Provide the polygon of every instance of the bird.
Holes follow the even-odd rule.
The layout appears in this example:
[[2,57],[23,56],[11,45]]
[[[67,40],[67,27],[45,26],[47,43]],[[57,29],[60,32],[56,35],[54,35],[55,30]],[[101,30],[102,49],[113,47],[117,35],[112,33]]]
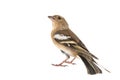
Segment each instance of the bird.
[[[96,56],[91,53],[83,43],[74,32],[70,29],[68,24],[64,17],[63,17],[59,15],[51,15],[53,16],[48,16],[48,18],[52,21],[52,25],[51,38],[56,47],[60,49],[60,51],[66,55],[66,59],[61,62],[62,63],[56,64],[51,64],[54,66],[67,66],[62,64],[65,63],[74,64],[73,61],[78,57],[80,57],[86,67],[87,71],[88,74],[92,75],[96,74],[100,73],[98,74],[102,73],[102,71],[98,65],[98,63],[94,60],[99,58],[96,57]],[[71,56],[74,58],[70,61],[67,60],[70,58],[70,57]],[[105,70],[109,72],[108,70],[104,68]]]

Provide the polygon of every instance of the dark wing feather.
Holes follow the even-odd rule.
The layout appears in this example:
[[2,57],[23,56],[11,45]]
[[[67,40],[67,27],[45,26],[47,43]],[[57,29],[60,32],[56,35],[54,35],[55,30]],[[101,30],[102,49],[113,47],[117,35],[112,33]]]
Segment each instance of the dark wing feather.
[[[71,48],[71,49],[74,49],[79,51],[80,50],[80,47],[83,51],[83,53],[87,55],[95,58],[98,59],[97,57],[90,53],[86,47],[79,38],[70,29],[67,29],[67,30],[60,30],[56,32],[55,34],[59,34],[63,36],[69,37],[65,39],[65,38],[64,39],[57,39],[57,38],[55,40],[60,43],[63,44],[64,46]],[[84,51],[86,51],[84,52]],[[86,53],[86,52],[88,52]],[[89,54],[88,53],[89,53]]]
[[71,36],[71,38],[69,40],[75,41],[78,45],[84,49],[89,52],[87,48],[79,38],[69,29],[65,30],[61,30],[56,32],[56,34],[65,34],[67,36]]

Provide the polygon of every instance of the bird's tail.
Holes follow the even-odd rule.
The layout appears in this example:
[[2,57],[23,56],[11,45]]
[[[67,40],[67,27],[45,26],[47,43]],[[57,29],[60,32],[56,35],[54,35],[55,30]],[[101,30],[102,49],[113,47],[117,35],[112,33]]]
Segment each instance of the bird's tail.
[[81,58],[85,65],[87,69],[88,74],[89,74],[93,75],[98,73],[102,73],[102,71],[97,65],[95,61],[89,61],[84,57],[79,55],[80,59]]

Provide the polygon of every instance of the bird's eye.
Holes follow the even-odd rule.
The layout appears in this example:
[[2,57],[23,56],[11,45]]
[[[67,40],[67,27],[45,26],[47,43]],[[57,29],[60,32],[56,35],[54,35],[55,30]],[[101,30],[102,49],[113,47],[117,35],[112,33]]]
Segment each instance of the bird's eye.
[[59,15],[58,19],[60,20],[61,18]]

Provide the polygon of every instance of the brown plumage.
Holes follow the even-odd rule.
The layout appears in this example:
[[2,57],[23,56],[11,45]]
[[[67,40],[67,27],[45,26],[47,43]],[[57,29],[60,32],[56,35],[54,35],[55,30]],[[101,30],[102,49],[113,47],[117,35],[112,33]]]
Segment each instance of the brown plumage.
[[[62,52],[67,56],[67,58],[59,64],[52,64],[55,66],[64,66],[63,63],[69,63],[73,64],[73,62],[76,57],[79,56],[81,58],[85,65],[87,69],[88,74],[93,74],[102,73],[102,70],[96,65],[98,65],[95,61],[94,59],[98,59],[98,58],[89,52],[87,48],[82,42],[70,29],[67,22],[66,21],[63,17],[58,15],[53,15],[55,16],[48,16],[48,17],[52,22],[53,28],[51,33],[51,37],[53,42],[61,51]],[[71,57],[69,56],[73,56],[74,58],[73,60],[69,61],[66,61]]]

